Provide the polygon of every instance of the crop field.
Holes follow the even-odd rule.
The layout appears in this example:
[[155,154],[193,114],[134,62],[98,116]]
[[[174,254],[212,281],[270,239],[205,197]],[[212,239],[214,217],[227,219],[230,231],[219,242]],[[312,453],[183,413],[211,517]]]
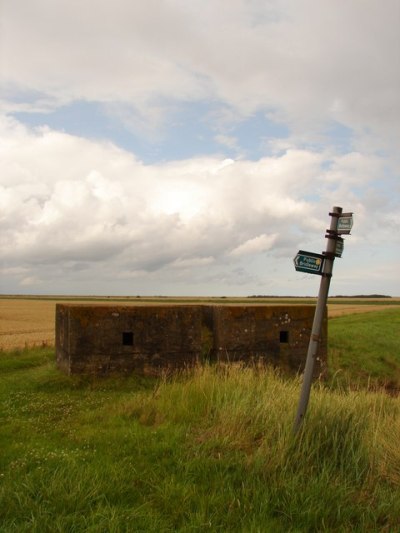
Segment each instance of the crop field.
[[[71,297],[67,298],[31,297],[0,297],[0,349],[7,350],[17,348],[39,346],[54,346],[55,324],[55,307],[57,302],[116,304],[131,305],[164,304],[205,303],[214,302],[220,304],[259,304],[278,305],[283,303],[294,304],[306,304],[315,305],[315,299],[309,298],[298,299],[294,298],[288,299],[280,298],[267,299],[235,298],[140,298],[136,297],[116,298],[85,298]],[[391,308],[395,305],[400,305],[400,298],[392,298],[388,299],[368,299],[350,300],[345,302],[341,299],[329,299],[328,314],[329,318],[346,315],[377,311],[383,311]]]

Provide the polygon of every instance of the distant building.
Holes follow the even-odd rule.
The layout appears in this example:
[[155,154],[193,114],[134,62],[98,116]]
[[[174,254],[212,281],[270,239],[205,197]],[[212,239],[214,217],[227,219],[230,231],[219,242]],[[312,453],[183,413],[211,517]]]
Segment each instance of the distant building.
[[[156,374],[163,370],[171,370],[188,366],[204,361],[221,361],[264,362],[294,372],[302,371],[304,367],[315,307],[306,305],[163,305],[121,306],[99,305],[56,304],[56,351],[58,367],[68,374],[93,374],[124,373]],[[323,373],[326,364],[327,350],[327,320],[325,315],[315,371],[315,376]]]

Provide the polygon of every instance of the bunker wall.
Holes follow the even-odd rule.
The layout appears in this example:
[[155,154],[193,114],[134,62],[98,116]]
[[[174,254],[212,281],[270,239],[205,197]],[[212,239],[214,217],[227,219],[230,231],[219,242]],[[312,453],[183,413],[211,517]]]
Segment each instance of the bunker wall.
[[[219,360],[236,361],[260,360],[269,364],[297,372],[303,370],[305,363],[315,310],[314,306],[293,306],[220,306],[214,308],[214,337],[215,347]],[[323,372],[326,365],[327,349],[327,316],[325,312],[321,336],[318,358],[315,367],[315,374],[318,375]]]
[[[134,307],[124,306],[83,306],[57,305],[57,332],[56,345],[58,366],[69,373],[89,373],[100,374],[112,372],[143,372],[167,366],[177,367],[195,363],[201,351],[202,312],[200,307],[184,306],[153,306]],[[68,336],[68,343],[64,338]],[[64,334],[59,330],[64,329]]]
[[[125,306],[56,304],[56,347],[57,363],[60,369],[69,374],[81,373],[97,375],[111,373],[158,373],[162,369],[174,369],[193,365],[199,361],[208,360],[253,362],[261,361],[296,372],[303,369],[314,315],[314,307],[310,306],[217,305],[181,305]],[[326,359],[327,321],[325,316],[315,374],[319,375],[323,370]]]

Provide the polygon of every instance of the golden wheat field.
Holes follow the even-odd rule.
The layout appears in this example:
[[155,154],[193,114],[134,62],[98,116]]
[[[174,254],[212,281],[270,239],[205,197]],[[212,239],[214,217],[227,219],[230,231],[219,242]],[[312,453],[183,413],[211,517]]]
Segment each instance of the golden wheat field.
[[[55,307],[57,302],[63,303],[63,299],[57,300],[28,297],[0,298],[0,350],[7,350],[38,345],[54,345],[55,325]],[[334,303],[328,305],[328,317],[330,318],[347,314],[360,313],[388,309],[394,303],[400,302],[400,298],[392,298],[388,301],[377,301],[372,299],[362,303],[354,303],[354,299],[349,303]],[[141,305],[163,303],[174,303],[174,299],[163,300],[151,299],[138,299],[134,298],[130,301],[123,300],[123,305]],[[249,303],[280,305],[278,297],[274,302],[267,302],[248,300]],[[75,298],[72,303],[96,303],[96,299],[90,300],[82,300]],[[117,305],[120,299],[114,298],[108,302],[101,301],[102,304]],[[232,298],[224,301],[224,303],[243,303],[243,300]],[[293,300],[293,303],[316,303],[313,299],[306,300]],[[176,299],[176,303],[185,303],[185,298]],[[198,299],[200,304],[205,299]],[[194,303],[192,298],[189,303]]]

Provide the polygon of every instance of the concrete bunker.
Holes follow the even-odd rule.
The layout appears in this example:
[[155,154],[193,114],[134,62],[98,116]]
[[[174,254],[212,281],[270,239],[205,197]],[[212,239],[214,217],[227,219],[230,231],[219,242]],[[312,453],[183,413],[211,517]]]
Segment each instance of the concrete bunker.
[[[249,363],[255,361],[273,365],[295,373],[304,370],[305,361],[315,308],[308,305],[176,305],[123,306],[103,305],[56,304],[56,354],[58,367],[68,374],[93,374],[124,373],[156,374],[163,370],[170,370],[191,366],[202,361],[242,362]],[[323,374],[327,353],[327,319],[325,314],[315,375]]]

